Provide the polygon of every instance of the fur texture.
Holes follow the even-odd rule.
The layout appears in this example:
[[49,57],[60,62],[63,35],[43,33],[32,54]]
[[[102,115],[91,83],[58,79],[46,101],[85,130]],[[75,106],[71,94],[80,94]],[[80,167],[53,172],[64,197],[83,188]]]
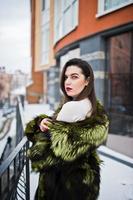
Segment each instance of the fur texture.
[[32,162],[32,169],[35,171],[40,172],[39,186],[37,192],[36,199],[41,200],[80,200],[96,200],[98,196],[99,192],[100,182],[100,164],[101,162],[97,154],[96,149],[97,147],[105,142],[107,138],[109,121],[107,116],[104,111],[103,106],[97,101],[97,114],[80,122],[70,123],[61,122],[54,120],[50,128],[50,132],[45,133],[41,132],[38,125],[42,119],[49,116],[44,115],[40,115],[28,123],[26,127],[25,133],[30,141],[32,141],[33,145],[28,151],[28,155]]

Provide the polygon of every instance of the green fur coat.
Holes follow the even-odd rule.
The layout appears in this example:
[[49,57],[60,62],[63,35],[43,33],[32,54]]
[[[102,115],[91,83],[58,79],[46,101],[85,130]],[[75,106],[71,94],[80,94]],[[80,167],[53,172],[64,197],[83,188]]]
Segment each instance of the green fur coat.
[[96,115],[79,122],[71,123],[61,122],[54,120],[50,126],[50,130],[46,133],[40,131],[39,126],[40,121],[46,117],[49,117],[46,115],[42,115],[38,116],[28,123],[26,127],[25,133],[29,140],[32,141],[32,146],[28,151],[28,155],[31,160],[32,164],[32,169],[37,172],[40,172],[39,184],[35,199],[42,200],[96,200],[98,196],[99,192],[100,182],[100,164],[101,162],[96,151],[97,147],[105,142],[107,138],[109,122],[107,116],[104,111],[103,106],[97,101],[97,113]]

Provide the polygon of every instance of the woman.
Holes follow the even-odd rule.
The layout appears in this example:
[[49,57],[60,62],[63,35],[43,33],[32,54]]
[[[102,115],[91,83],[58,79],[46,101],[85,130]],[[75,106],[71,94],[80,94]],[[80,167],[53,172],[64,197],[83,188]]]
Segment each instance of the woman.
[[101,162],[97,154],[96,149],[100,145],[107,139],[108,127],[109,122],[102,105],[96,100],[94,88],[94,75],[91,67],[87,62],[80,59],[75,58],[68,61],[63,68],[61,79],[61,88],[64,95],[64,104],[59,107],[52,118],[45,115],[40,115],[28,123],[25,132],[29,140],[33,142],[32,146],[28,151],[28,155],[32,162],[32,169],[35,171],[40,172],[40,176],[38,190],[36,195],[36,199],[41,200],[90,200],[96,200],[99,194],[100,182],[100,164]]

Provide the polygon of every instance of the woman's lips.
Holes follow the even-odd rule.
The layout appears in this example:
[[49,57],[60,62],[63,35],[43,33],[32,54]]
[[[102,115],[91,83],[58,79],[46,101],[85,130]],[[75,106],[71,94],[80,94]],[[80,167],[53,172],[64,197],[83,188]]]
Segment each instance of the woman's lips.
[[67,92],[72,91],[72,88],[70,87],[66,87],[65,89]]

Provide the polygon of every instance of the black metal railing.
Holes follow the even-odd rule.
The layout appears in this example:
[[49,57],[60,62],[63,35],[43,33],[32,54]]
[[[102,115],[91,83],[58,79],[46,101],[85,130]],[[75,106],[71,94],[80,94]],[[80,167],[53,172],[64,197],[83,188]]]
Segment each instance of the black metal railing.
[[16,145],[21,141],[24,136],[24,118],[23,114],[24,104],[22,98],[18,97],[17,101],[16,110]]
[[22,116],[22,108],[21,103],[22,102],[18,101],[18,108],[17,112],[20,112],[15,116],[19,116],[21,119],[21,121],[18,117],[17,120],[19,120],[18,126],[20,125],[21,128],[18,128],[17,131],[18,131],[17,134],[18,139],[17,142],[19,141],[19,142],[13,151],[8,157],[5,161],[4,160],[0,166],[0,200],[18,200],[16,199],[23,200],[29,200],[30,198],[30,190],[29,171],[29,160],[27,156],[27,150],[29,147],[29,143],[27,139],[24,135],[24,126]]
[[1,164],[5,159],[6,158],[8,157],[12,150],[12,143],[11,145],[12,141],[12,138],[9,136],[7,139],[7,141],[3,151],[1,155],[0,162],[0,166]]

